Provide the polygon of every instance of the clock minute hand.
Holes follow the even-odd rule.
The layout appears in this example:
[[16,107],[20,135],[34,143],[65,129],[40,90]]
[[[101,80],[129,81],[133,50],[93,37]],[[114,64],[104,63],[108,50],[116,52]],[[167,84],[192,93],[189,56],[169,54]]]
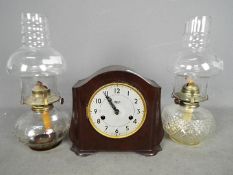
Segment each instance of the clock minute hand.
[[108,95],[104,94],[111,107],[113,108],[115,114],[118,115],[119,113],[119,108],[118,110],[114,104],[113,104],[112,100]]

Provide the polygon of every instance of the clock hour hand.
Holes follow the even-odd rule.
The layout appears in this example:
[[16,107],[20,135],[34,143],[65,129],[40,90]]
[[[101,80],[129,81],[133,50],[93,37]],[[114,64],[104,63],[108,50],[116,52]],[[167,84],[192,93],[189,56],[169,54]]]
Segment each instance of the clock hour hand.
[[113,105],[112,99],[113,98],[111,98],[106,94],[104,94],[108,102],[114,111],[114,112],[117,116],[119,113],[119,108],[118,110],[114,104]]

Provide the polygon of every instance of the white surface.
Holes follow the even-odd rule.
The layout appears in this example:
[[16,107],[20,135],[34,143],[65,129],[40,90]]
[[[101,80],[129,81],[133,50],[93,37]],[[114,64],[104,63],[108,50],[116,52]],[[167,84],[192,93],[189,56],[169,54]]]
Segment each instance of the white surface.
[[233,120],[233,109],[217,107],[219,108],[211,108],[217,120],[217,132],[214,136],[201,145],[194,147],[185,146],[177,144],[166,138],[165,137],[161,145],[163,150],[153,157],[146,157],[133,153],[100,153],[85,157],[79,157],[70,150],[71,144],[69,140],[63,141],[61,145],[51,150],[42,152],[33,151],[17,141],[13,133],[13,125],[16,119],[15,114],[23,110],[15,109],[2,109],[0,110],[8,113],[1,116],[0,125],[0,136],[1,140],[0,145],[0,174],[5,175],[23,175],[28,174],[39,175],[44,174],[48,175],[52,174],[57,175],[71,175],[69,174],[84,175],[98,174],[105,175],[117,175],[121,174],[144,175],[172,175],[176,174],[195,175],[232,175],[233,171],[232,162],[233,164],[233,130],[232,126]]

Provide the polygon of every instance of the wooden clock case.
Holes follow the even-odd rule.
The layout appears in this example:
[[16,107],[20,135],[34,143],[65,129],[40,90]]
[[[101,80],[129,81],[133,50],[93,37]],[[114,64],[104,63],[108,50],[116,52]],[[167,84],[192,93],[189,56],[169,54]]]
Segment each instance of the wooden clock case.
[[[160,143],[163,137],[164,133],[162,126],[161,117],[160,99],[161,97],[161,87],[153,81],[145,79],[139,75],[135,73],[128,68],[121,66],[110,66],[102,69],[86,79],[78,81],[73,87],[73,114],[69,134],[70,138],[72,142],[72,150],[78,155],[85,156],[96,152],[103,151],[131,151],[139,153],[148,156],[154,155],[161,150]],[[147,115],[144,123],[140,129],[134,134],[128,137],[124,138],[116,139],[108,138],[102,135],[95,130],[90,123],[87,115],[86,110],[89,100],[94,92],[100,87],[104,85],[112,82],[116,82],[127,83],[133,86],[139,90],[142,94],[146,102],[147,110]]]

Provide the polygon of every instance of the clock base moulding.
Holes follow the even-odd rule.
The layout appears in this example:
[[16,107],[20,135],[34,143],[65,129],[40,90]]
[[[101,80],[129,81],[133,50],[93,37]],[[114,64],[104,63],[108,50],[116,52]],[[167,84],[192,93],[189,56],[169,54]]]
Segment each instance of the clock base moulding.
[[[133,151],[132,150],[119,151],[115,150],[117,151],[112,150],[108,151],[104,150],[80,150],[77,146],[73,145],[72,145],[71,149],[76,155],[84,157],[94,154],[98,152],[113,152],[117,153],[124,152],[131,152]],[[157,154],[158,152],[162,150],[161,146],[159,145],[155,145],[152,150],[142,150],[134,151],[132,152],[134,152],[141,155],[146,156],[153,156]]]

